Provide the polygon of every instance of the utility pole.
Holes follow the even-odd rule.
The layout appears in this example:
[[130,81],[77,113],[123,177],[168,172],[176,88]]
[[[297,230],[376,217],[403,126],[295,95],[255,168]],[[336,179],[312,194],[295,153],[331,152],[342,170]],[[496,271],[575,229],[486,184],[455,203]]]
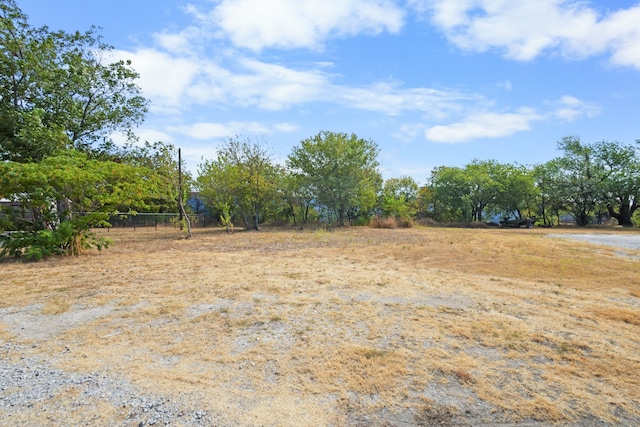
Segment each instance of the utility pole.
[[185,211],[183,203],[182,173],[181,149],[178,147],[178,157],[179,163],[178,167],[179,177],[179,195],[178,199],[180,230],[184,230],[183,222],[183,218],[187,224],[188,234],[188,238],[190,239],[193,237],[191,227],[191,223],[189,218]]
[[178,199],[179,217],[180,230],[183,231],[183,203],[182,196],[183,198],[182,179],[182,169],[181,152],[181,148],[178,148],[178,168],[179,174],[178,179],[179,177],[179,195]]

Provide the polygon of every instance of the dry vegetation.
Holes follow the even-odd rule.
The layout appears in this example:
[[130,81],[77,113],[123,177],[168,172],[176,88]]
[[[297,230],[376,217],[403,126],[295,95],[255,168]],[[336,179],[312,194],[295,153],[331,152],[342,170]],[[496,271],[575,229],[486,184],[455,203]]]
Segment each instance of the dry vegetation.
[[[99,372],[126,379],[142,391],[185,398],[230,425],[442,425],[514,423],[541,424],[640,423],[640,253],[629,250],[625,257],[616,249],[545,237],[545,230],[385,229],[359,228],[332,232],[280,230],[226,234],[216,230],[197,231],[193,240],[179,239],[176,231],[110,231],[117,244],[107,251],[31,264],[10,261],[0,264],[0,343],[25,343],[20,352],[7,350],[0,356],[11,359],[38,356],[55,366],[70,372]],[[98,400],[88,410],[101,414],[105,424],[124,424],[125,411]],[[31,423],[47,424],[34,407],[22,416]],[[54,396],[62,407],[74,405],[72,392]]]

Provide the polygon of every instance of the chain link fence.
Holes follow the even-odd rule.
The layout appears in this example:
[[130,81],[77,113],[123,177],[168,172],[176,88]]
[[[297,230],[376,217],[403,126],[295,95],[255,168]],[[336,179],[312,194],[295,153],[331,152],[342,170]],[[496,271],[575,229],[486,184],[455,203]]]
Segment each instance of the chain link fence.
[[[130,228],[135,230],[137,228],[147,228],[172,227],[176,228],[180,227],[180,215],[177,213],[140,213],[134,214],[120,213],[110,217],[108,221],[112,226],[112,228]],[[218,226],[217,221],[203,214],[188,214],[192,228],[201,228],[214,227]]]

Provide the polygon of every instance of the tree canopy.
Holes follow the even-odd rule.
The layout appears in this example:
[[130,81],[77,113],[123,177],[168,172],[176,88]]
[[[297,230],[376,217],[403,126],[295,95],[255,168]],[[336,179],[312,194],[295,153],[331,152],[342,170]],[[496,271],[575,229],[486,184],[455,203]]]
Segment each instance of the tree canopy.
[[127,134],[142,121],[147,111],[147,100],[140,95],[140,90],[136,83],[138,76],[128,61],[114,60],[112,47],[103,42],[95,26],[86,32],[67,33],[63,31],[52,31],[47,27],[35,28],[29,25],[27,18],[18,7],[14,0],[1,0],[0,8],[0,159],[24,162],[36,162],[62,148],[75,148],[87,151],[106,141],[116,130]]
[[342,226],[347,219],[354,219],[375,206],[378,191],[383,183],[377,158],[379,151],[378,146],[372,141],[363,139],[354,134],[341,133],[322,131],[315,136],[301,141],[299,146],[293,148],[292,153],[288,156],[287,165],[301,180],[303,184],[313,195],[316,204],[326,210],[330,219],[334,217]]
[[36,259],[55,253],[77,254],[83,247],[93,245],[101,248],[105,242],[95,238],[90,229],[97,226],[108,226],[107,220],[111,214],[123,210],[143,209],[148,207],[148,201],[160,197],[165,190],[158,174],[151,169],[119,163],[89,159],[86,154],[73,150],[66,150],[35,163],[0,162],[0,198],[5,198],[20,204],[21,213],[14,213],[12,239],[2,247],[2,254],[20,255],[25,248],[27,256]]
[[[0,231],[11,230],[8,241],[3,244],[2,253],[17,255],[25,254],[34,259],[54,253],[76,253],[87,245],[101,248],[105,243],[91,237],[90,227],[105,226],[109,214],[117,210],[162,209],[175,203],[177,192],[177,165],[172,146],[161,143],[136,145],[134,129],[145,117],[148,102],[141,94],[136,82],[138,75],[127,61],[114,59],[112,47],[103,42],[97,28],[75,33],[32,27],[14,0],[0,0],[0,197],[16,203],[18,207],[0,208]],[[130,143],[123,147],[116,146],[111,139],[114,132],[121,132],[129,136]]]
[[275,199],[280,187],[281,174],[280,167],[272,160],[264,143],[236,138],[227,139],[225,144],[219,149],[217,159],[212,161],[206,161],[199,166],[198,186],[204,199],[217,209],[222,211],[230,209],[242,216],[246,228],[258,230],[261,216],[264,216],[266,207]]

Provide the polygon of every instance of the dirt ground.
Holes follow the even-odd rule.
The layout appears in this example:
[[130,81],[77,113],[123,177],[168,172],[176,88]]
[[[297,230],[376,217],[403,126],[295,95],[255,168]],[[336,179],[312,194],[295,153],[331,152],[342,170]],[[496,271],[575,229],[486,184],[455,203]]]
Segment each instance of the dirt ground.
[[[72,425],[408,426],[421,425],[640,425],[640,250],[578,240],[574,237],[605,234],[623,239],[640,237],[636,230],[556,230],[531,229],[452,229],[422,228],[387,230],[349,227],[332,232],[283,228],[227,234],[219,230],[197,230],[193,240],[186,240],[175,230],[122,230],[102,231],[117,243],[107,250],[31,264],[11,260],[0,263],[0,358],[7,381],[0,380],[0,424]],[[156,400],[150,404],[128,402],[141,396]]]

